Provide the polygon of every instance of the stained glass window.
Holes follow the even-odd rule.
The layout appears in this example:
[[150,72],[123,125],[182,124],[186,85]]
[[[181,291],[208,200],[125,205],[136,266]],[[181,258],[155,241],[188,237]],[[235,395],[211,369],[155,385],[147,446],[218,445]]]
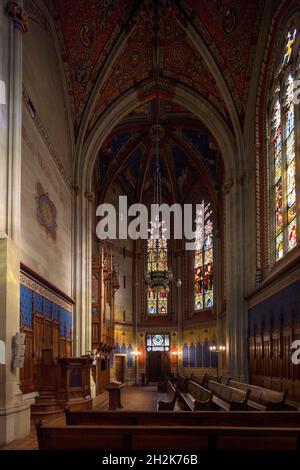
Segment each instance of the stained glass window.
[[170,335],[168,334],[147,334],[146,339],[146,347],[148,352],[151,351],[169,351],[170,349]]
[[210,209],[210,203],[206,204],[202,202],[203,212],[202,222],[198,224],[196,231],[196,238],[195,242],[196,246],[194,257],[194,310],[200,310],[212,307],[214,302],[213,293],[213,231],[212,212]]
[[284,77],[278,81],[275,91],[275,102],[272,109],[271,126],[272,135],[271,139],[273,151],[274,171],[274,192],[275,212],[274,216],[275,222],[275,257],[276,261],[281,259],[286,253],[296,246],[297,242],[296,177],[295,129],[294,94],[294,80],[293,72],[290,66],[294,43],[296,35],[296,29],[287,33],[286,44],[281,67],[281,73],[278,77]]
[[[167,240],[163,238],[149,238],[147,248],[147,267],[148,273],[155,270],[162,271],[168,271],[168,263],[167,244]],[[167,315],[168,311],[167,309],[168,305],[168,295],[166,291],[157,292],[153,289],[149,288],[147,290],[147,315]]]

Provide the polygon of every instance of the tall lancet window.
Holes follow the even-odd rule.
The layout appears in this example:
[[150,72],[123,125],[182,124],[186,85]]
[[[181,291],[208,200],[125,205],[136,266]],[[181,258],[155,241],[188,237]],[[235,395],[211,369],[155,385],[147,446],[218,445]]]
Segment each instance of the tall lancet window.
[[[159,271],[167,273],[168,271],[168,261],[167,244],[167,240],[161,237],[157,238],[150,236],[147,243],[147,271],[150,275],[151,272]],[[147,311],[148,315],[167,315],[168,294],[167,290],[162,290],[158,291],[153,287],[148,287],[147,292]]]
[[201,310],[213,307],[214,301],[213,272],[213,231],[212,212],[210,208],[210,203],[204,203],[203,201],[202,206],[201,214],[197,214],[198,222],[196,232],[194,262],[194,310]]
[[[147,260],[145,278],[147,289],[147,315],[168,315],[168,293],[170,289],[170,282],[173,277],[172,273],[168,267],[168,248],[166,235],[167,229],[159,208],[161,204],[161,178],[158,154],[157,148],[156,169],[154,179],[154,204],[151,208],[151,225],[150,232],[147,244]],[[159,126],[155,126],[156,133]]]
[[296,29],[293,29],[287,33],[284,53],[274,81],[274,88],[271,118],[271,149],[273,157],[273,172],[274,228],[274,235],[275,261],[280,260],[283,256],[297,245],[297,216],[296,193],[296,174],[295,129],[295,87],[294,80],[295,74],[293,64],[293,47],[296,37]]

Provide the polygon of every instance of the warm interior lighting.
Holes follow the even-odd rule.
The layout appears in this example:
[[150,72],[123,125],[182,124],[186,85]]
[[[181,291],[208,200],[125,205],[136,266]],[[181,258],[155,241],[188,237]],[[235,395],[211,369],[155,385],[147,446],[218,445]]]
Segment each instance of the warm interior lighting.
[[219,346],[213,345],[209,347],[210,351],[219,353],[220,352],[224,352],[226,348],[224,347],[226,346],[221,345]]
[[181,351],[171,351],[171,355],[175,356],[179,356],[183,354],[182,353]]
[[141,355],[142,353],[139,351],[134,351],[133,353],[132,351],[132,356],[137,357]]

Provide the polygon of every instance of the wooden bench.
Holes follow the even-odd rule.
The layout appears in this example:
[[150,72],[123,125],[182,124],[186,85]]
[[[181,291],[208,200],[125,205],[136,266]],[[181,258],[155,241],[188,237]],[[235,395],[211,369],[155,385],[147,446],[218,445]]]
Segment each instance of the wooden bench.
[[217,411],[196,411],[192,413],[188,411],[163,411],[159,413],[155,411],[98,411],[94,410],[78,411],[72,411],[68,408],[65,409],[66,425],[104,425],[108,426],[115,425],[141,425],[150,426],[162,424],[162,418],[164,425],[173,426],[183,425],[192,426],[200,425],[205,426],[244,426],[249,427],[253,426],[260,427],[300,427],[300,411],[267,411],[263,412],[257,411],[235,411],[234,413],[225,411],[221,412]]
[[248,403],[249,409],[254,409],[263,411],[268,410],[283,410],[287,391],[283,392],[274,391],[250,384],[243,383],[229,379],[228,382],[229,386],[238,389],[245,391],[245,390],[249,390],[250,392]]
[[183,376],[177,375],[173,383],[175,387],[176,387],[178,391],[183,392],[187,392],[187,388],[188,380],[189,380],[187,377]]
[[202,374],[204,375],[198,376],[193,373],[192,373],[190,377],[190,380],[203,386],[203,387],[207,387],[208,381],[210,380],[217,381],[216,377],[212,375],[206,373]]
[[175,405],[177,396],[177,390],[171,382],[169,379],[167,382],[167,399],[166,401],[162,400],[158,400],[157,403],[157,411],[166,410],[174,410]]
[[212,391],[214,395],[212,400],[215,405],[220,408],[227,411],[246,410],[247,408],[248,397],[250,392],[238,389],[210,380],[208,382],[208,389]]
[[211,391],[209,391],[197,383],[196,383],[191,380],[187,380],[186,391],[183,392],[179,391],[179,398],[183,401],[185,409],[190,411],[203,410],[209,410],[211,409],[213,394]]
[[36,428],[39,450],[46,450],[108,450],[124,449],[131,450],[148,449],[155,450],[219,450],[300,450],[300,428],[282,428],[246,427],[219,427],[213,426],[209,427],[193,426],[109,426],[59,426],[55,427],[47,426],[38,423]]

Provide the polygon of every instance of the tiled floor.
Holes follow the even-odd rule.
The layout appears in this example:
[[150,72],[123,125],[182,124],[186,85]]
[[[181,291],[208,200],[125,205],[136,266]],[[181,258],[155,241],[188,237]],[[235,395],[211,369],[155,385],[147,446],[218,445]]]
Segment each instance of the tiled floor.
[[[122,390],[122,400],[123,410],[144,411],[156,411],[157,400],[162,398],[161,395],[157,391],[157,387],[153,386],[149,387],[127,387]],[[32,423],[30,434],[26,437],[22,439],[14,441],[6,446],[1,448],[0,450],[37,450],[38,446],[36,438],[35,427],[35,423]],[[65,420],[64,413],[60,413],[43,419],[43,423],[53,425],[53,426],[65,424]],[[94,408],[100,410],[108,410],[108,392],[103,392],[100,397],[99,404]]]

